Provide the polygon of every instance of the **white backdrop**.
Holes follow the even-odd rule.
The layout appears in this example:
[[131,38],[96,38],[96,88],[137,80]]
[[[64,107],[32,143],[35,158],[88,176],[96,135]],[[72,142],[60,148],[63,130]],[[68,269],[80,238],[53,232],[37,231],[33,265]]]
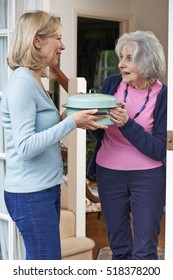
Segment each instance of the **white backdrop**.
[[[165,259],[169,260],[173,259],[173,151],[168,150],[170,151],[167,151],[167,185],[166,206],[166,231],[165,250]],[[173,130],[173,0],[169,0],[169,26],[168,31],[169,29],[168,52],[168,119],[167,130]]]

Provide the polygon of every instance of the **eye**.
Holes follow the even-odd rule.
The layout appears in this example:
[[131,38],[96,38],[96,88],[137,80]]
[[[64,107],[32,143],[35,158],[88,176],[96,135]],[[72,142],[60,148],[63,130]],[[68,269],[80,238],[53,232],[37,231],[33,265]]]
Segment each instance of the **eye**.
[[57,40],[61,41],[62,40],[62,36],[57,36]]
[[133,62],[133,58],[130,54],[127,58],[127,59],[129,62]]

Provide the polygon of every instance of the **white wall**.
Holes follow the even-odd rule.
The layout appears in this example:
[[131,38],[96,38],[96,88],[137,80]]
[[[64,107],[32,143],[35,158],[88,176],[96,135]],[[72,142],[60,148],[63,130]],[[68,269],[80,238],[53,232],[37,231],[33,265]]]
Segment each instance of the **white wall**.
[[[173,174],[172,170],[173,162],[173,151],[168,149],[167,154],[167,179],[166,200],[166,220],[165,241],[165,259],[168,260],[173,260],[173,217],[172,219],[173,211]],[[172,53],[173,47],[173,0],[169,0],[169,34],[168,55],[168,107],[168,120],[167,129],[171,131],[173,131],[173,112],[172,108],[173,100],[173,78],[172,80],[173,72],[173,51]]]

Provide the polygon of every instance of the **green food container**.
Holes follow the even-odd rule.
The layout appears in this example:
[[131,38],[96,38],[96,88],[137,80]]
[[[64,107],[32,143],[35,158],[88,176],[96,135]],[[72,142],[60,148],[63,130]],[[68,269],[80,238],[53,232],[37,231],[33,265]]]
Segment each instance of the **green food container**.
[[111,95],[104,94],[98,93],[88,93],[84,94],[78,94],[68,97],[67,101],[68,102],[62,106],[67,108],[67,116],[71,115],[74,113],[78,111],[90,109],[98,109],[98,112],[95,114],[107,114],[106,118],[101,119],[97,121],[97,122],[108,126],[114,124],[110,119],[108,109],[112,108],[119,107],[119,105],[116,100],[116,97]]

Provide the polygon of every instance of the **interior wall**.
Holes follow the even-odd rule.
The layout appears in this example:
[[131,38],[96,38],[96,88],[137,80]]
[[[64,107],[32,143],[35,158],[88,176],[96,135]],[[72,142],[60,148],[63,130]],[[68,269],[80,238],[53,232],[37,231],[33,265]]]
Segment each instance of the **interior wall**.
[[[150,31],[154,32],[156,36],[157,36],[164,48],[165,53],[166,61],[168,61],[168,0],[132,0],[131,5],[133,17],[132,30],[143,30]],[[167,73],[165,76],[165,81],[163,82],[167,83]]]
[[[83,16],[106,19],[123,21],[126,20],[129,22],[125,29],[131,31],[139,29],[144,30],[150,30],[154,32],[161,42],[165,51],[166,58],[167,60],[168,30],[168,0],[95,0],[50,0],[50,11],[59,15],[63,24],[62,39],[66,49],[62,52],[61,59],[61,68],[68,78],[77,76],[77,16]],[[66,102],[67,95],[61,87],[61,98],[60,102],[62,104]],[[124,32],[123,28],[120,32]]]
[[[111,20],[115,20],[119,19],[120,21],[127,20],[131,20],[131,0],[69,0],[50,0],[50,12],[53,12],[60,16],[63,25],[62,36],[62,40],[64,44],[66,49],[62,52],[60,68],[65,73],[68,78],[75,77],[77,74],[77,16],[84,16],[105,19]],[[60,87],[60,104],[66,103],[67,95],[64,90]],[[63,109],[61,106],[60,111]]]
[[58,14],[61,18],[63,26],[63,35],[62,39],[64,44],[66,48],[61,57],[61,69],[65,72],[68,77],[74,77],[76,74],[76,53],[77,47],[76,43],[77,33],[76,35],[77,29],[77,18],[76,20],[77,15],[92,17],[115,20],[114,19],[118,18],[123,20],[125,18],[129,19],[131,16],[131,0],[99,0],[62,0],[64,1],[58,0],[50,0],[50,11]]
[[[125,31],[144,30],[149,30],[154,32],[159,39],[163,46],[165,51],[166,60],[167,62],[168,50],[168,0],[92,0],[49,0],[49,11],[57,14],[61,19],[63,25],[62,36],[62,40],[65,46],[65,50],[62,51],[60,68],[68,78],[76,77],[77,73],[77,16],[82,16],[105,19],[108,20],[118,20],[126,23],[121,26],[120,34]],[[62,87],[60,87],[60,104],[66,104],[68,95]],[[65,109],[61,106],[59,107],[61,113]],[[167,72],[164,81],[167,84]]]

